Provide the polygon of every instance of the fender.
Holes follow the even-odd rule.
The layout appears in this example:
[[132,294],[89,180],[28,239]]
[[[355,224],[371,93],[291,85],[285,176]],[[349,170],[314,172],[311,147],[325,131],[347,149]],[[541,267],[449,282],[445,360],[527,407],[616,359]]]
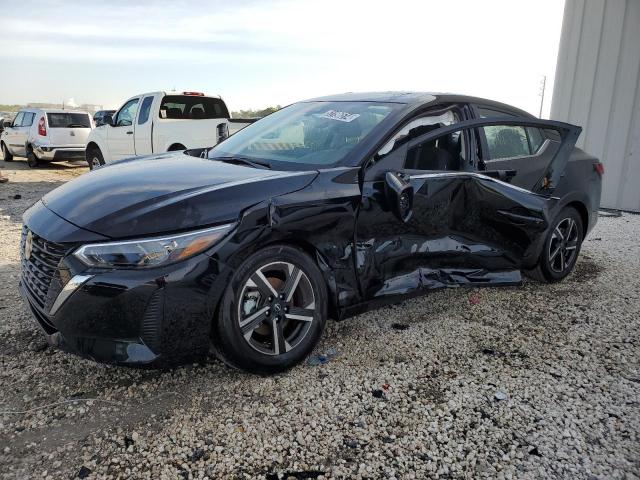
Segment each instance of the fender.
[[108,126],[101,126],[92,130],[87,140],[87,146],[92,143],[96,144],[100,150],[103,156],[105,163],[109,163],[113,161],[110,150],[107,145],[108,145],[107,141],[106,136]]

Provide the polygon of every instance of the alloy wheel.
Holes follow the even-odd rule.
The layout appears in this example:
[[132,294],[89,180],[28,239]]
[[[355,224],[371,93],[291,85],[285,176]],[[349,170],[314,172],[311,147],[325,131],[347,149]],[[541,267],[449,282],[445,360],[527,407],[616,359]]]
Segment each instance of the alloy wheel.
[[93,156],[91,159],[91,169],[101,168],[102,164],[99,158],[96,157],[98,156]]
[[238,323],[245,341],[254,349],[261,353],[269,355],[282,355],[294,349],[307,335],[316,317],[316,301],[312,285],[306,273],[296,265],[288,262],[272,262],[257,269],[244,284],[238,302]]
[[558,223],[552,234],[548,252],[549,263],[551,270],[557,273],[562,273],[571,267],[573,263],[579,243],[579,231],[575,221],[571,218],[565,218]]

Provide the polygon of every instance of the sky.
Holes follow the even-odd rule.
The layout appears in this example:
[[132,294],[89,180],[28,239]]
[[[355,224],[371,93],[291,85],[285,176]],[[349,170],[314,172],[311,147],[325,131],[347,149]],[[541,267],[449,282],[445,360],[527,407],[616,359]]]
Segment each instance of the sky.
[[542,77],[548,77],[543,116],[549,113],[564,4],[562,0],[432,0],[413,1],[305,0],[161,1],[64,1],[0,0],[0,31],[3,41],[0,47],[0,104],[73,101],[116,108],[132,95],[158,90],[199,91],[223,96],[232,110],[284,105],[303,99],[344,92],[404,90],[462,93],[506,102],[538,115]]

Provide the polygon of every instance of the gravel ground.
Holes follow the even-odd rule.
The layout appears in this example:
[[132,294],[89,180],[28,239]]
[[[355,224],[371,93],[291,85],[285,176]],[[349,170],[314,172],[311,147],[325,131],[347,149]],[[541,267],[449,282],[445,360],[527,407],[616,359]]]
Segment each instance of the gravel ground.
[[264,378],[233,371],[216,361],[161,372],[107,367],[48,348],[18,295],[20,214],[48,190],[87,170],[67,165],[29,171],[23,162],[0,163],[11,182],[0,187],[0,478],[298,478],[626,478],[640,478],[640,216],[627,214],[617,218],[602,218],[586,242],[574,273],[562,283],[547,286],[527,280],[522,287],[486,289],[448,289],[339,323],[331,321],[315,354],[329,353],[330,360],[322,366],[302,365],[285,374]]

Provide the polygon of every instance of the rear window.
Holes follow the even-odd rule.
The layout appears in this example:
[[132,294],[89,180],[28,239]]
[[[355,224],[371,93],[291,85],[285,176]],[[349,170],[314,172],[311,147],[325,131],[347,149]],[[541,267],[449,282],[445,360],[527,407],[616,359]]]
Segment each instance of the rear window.
[[88,114],[82,113],[68,113],[47,113],[48,122],[49,128],[91,128],[90,118]]
[[208,97],[176,95],[168,95],[163,98],[160,108],[160,118],[183,119],[204,119],[225,118],[229,118],[229,113],[225,104],[221,99]]

